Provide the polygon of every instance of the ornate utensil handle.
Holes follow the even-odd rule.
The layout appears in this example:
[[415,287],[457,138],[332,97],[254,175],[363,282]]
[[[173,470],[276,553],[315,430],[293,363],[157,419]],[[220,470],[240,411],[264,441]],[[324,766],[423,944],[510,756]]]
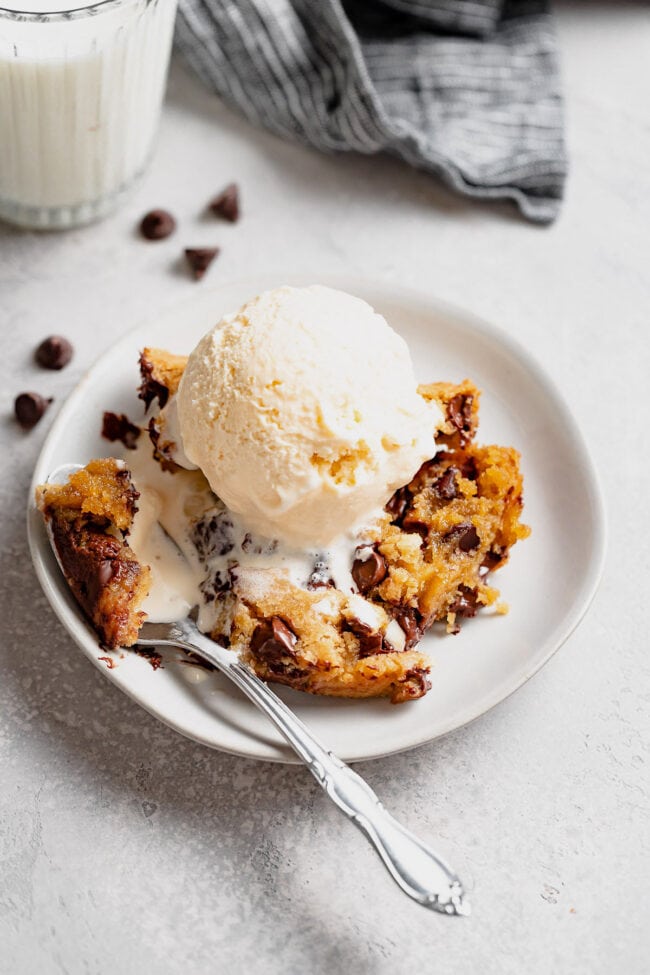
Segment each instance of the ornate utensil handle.
[[207,659],[228,677],[267,715],[331,799],[355,824],[366,835],[395,881],[406,894],[423,906],[446,915],[468,915],[470,911],[460,880],[435,853],[389,814],[365,780],[326,748],[268,686],[248,668],[233,659],[231,654],[203,635],[189,619],[175,626],[177,638],[172,640],[157,640],[181,645]]

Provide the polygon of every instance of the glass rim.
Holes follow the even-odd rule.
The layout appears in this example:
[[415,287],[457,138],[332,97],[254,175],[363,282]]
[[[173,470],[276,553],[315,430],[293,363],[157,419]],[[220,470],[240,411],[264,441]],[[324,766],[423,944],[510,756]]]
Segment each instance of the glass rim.
[[141,3],[148,5],[152,0],[97,0],[84,6],[75,6],[46,12],[40,11],[20,10],[10,7],[5,7],[0,0],[0,20],[4,18],[8,20],[45,23],[50,22],[71,21],[94,16],[112,8],[124,7]]

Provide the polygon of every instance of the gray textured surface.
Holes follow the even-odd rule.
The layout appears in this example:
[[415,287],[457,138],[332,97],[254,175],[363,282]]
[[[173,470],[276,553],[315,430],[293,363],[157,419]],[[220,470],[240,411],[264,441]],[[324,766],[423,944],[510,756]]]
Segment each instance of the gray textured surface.
[[[297,973],[449,971],[488,974],[647,972],[649,844],[647,609],[650,469],[640,433],[647,425],[650,186],[647,105],[640,79],[646,76],[650,20],[643,6],[599,3],[560,7],[573,165],[565,213],[550,231],[527,226],[502,211],[460,202],[427,179],[390,160],[329,159],[255,132],[220,108],[181,72],[175,72],[158,155],[152,171],[124,210],[99,227],[57,236],[0,231],[1,412],[21,387],[54,391],[59,402],[92,358],[130,325],[195,286],[172,268],[179,245],[210,242],[212,228],[194,215],[204,199],[235,175],[244,186],[245,220],[217,232],[224,249],[212,281],[275,269],[354,270],[421,286],[495,320],[527,342],[570,399],[601,467],[610,511],[610,553],[605,579],[587,620],[547,668],[496,711],[436,744],[364,766],[364,774],[398,816],[442,849],[472,888],[473,918],[455,921],[433,916],[406,901],[387,879],[363,840],[332,808],[301,769],[266,766],[211,752],[176,736],[121,695],[72,646],[42,598],[27,558],[22,511],[31,468],[51,417],[27,437],[0,419],[5,462],[0,473],[2,658],[0,673],[0,971],[10,973]],[[184,232],[160,245],[143,245],[131,234],[134,221],[149,205],[167,205],[184,218]],[[50,330],[67,333],[78,347],[74,363],[61,374],[40,374],[30,364],[31,347]]]

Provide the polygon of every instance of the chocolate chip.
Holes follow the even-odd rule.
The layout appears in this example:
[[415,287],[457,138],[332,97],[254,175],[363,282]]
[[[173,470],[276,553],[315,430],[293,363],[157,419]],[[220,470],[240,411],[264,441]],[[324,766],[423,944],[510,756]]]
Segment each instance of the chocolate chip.
[[188,263],[192,271],[195,280],[201,280],[212,262],[219,253],[219,248],[186,248],[184,252]]
[[69,363],[73,354],[73,348],[70,342],[62,336],[58,335],[51,335],[42,341],[35,351],[35,358],[38,364],[45,368],[53,370],[59,370]]
[[142,380],[137,392],[139,398],[143,400],[145,404],[146,411],[156,397],[162,410],[166,404],[169,396],[169,389],[153,377],[154,364],[146,358],[143,351],[139,358],[139,365]]
[[397,490],[385,506],[385,510],[391,515],[394,523],[399,523],[403,517],[408,507],[411,497],[410,493],[405,486]]
[[387,565],[386,561],[382,555],[373,549],[368,558],[364,559],[359,558],[355,559],[352,568],[352,577],[360,592],[364,594],[383,581],[387,574]]
[[423,477],[432,477],[437,471],[440,466],[441,462],[447,455],[444,451],[438,451],[434,456],[434,457],[424,462],[417,471],[414,479],[420,479]]
[[493,547],[485,555],[482,562],[482,567],[486,569],[486,573],[495,569],[504,561],[504,551],[499,547]]
[[454,527],[443,536],[446,541],[453,541],[462,552],[468,552],[479,547],[481,540],[475,527],[470,523],[463,523]]
[[481,604],[478,598],[478,589],[460,585],[458,589],[458,593],[456,597],[449,607],[449,612],[453,613],[458,617],[470,618],[475,616],[478,608]]
[[97,581],[100,589],[105,587],[112,580],[114,573],[114,562],[110,560],[105,560],[100,562],[97,569]]
[[235,183],[231,183],[217,196],[210,202],[209,207],[214,214],[234,223],[239,219],[239,194],[238,187]]
[[44,398],[40,394],[32,392],[26,392],[18,395],[14,402],[14,410],[16,419],[23,428],[29,429],[36,425],[42,417],[51,403],[53,398]]
[[297,640],[296,634],[277,615],[263,621],[256,627],[251,639],[251,652],[269,665],[280,664],[285,657],[296,658],[295,647]]
[[108,411],[103,413],[103,419],[101,435],[106,439],[112,442],[118,441],[122,442],[127,449],[135,449],[137,441],[140,435],[141,431],[139,427],[129,421],[128,417],[124,414],[116,414]]
[[471,431],[471,421],[473,400],[473,396],[469,394],[458,394],[451,399],[447,405],[447,416],[449,421],[461,435],[461,443],[466,442],[469,438],[469,434]]
[[410,649],[417,644],[422,634],[415,610],[406,608],[396,613],[395,618],[398,623],[404,632],[406,637],[405,649]]
[[357,634],[359,641],[359,657],[363,658],[372,655],[391,652],[384,644],[383,636],[380,632],[366,633],[360,632]]
[[420,534],[424,542],[428,538],[429,530],[428,525],[412,514],[408,514],[402,521],[401,526],[402,530],[408,533],[416,533]]
[[148,240],[157,240],[166,238],[172,234],[176,227],[176,222],[174,218],[168,211],[161,209],[154,209],[146,214],[142,219],[140,225],[140,230],[143,237]]
[[463,463],[461,470],[462,476],[466,479],[474,481],[478,478],[478,470],[475,458],[471,456]]
[[433,483],[432,488],[435,494],[442,500],[454,500],[458,495],[458,490],[457,477],[459,473],[457,468],[451,466]]

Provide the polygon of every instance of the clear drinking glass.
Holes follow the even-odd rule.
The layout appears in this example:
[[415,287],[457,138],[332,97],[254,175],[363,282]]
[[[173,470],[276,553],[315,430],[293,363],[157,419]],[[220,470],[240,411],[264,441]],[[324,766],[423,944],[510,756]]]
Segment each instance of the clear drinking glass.
[[76,9],[56,10],[62,0],[24,0],[29,9],[15,9],[23,0],[13,0],[12,10],[0,6],[0,218],[28,227],[56,229],[87,223],[111,211],[128,188],[146,168],[158,123],[165,87],[177,0],[106,0],[90,5],[78,0]]

